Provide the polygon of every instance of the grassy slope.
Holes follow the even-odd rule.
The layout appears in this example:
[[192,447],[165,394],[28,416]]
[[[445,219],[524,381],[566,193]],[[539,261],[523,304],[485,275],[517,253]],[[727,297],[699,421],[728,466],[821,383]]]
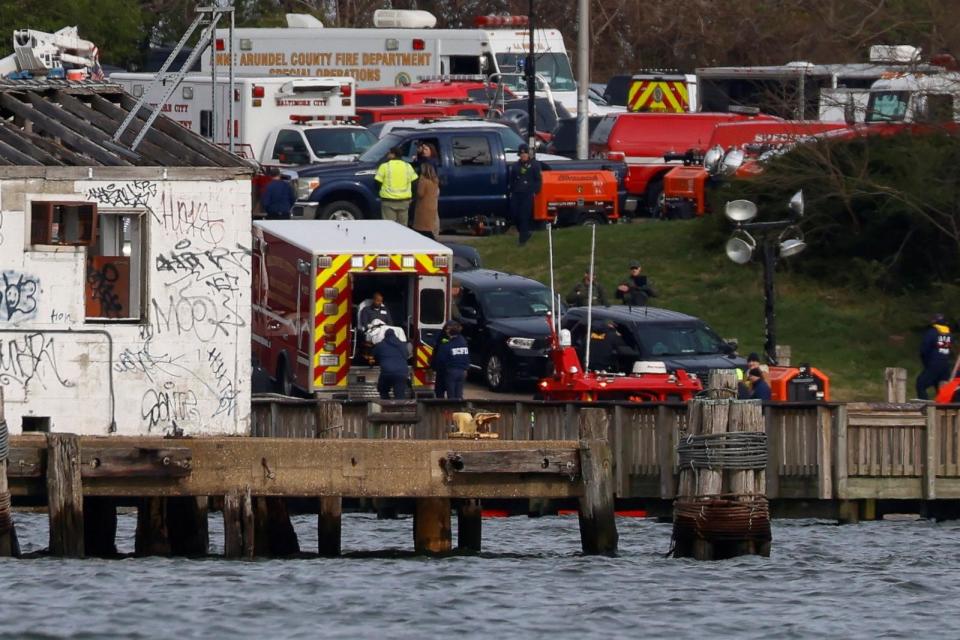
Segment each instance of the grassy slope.
[[[777,303],[778,343],[792,346],[793,362],[809,362],[831,376],[834,400],[883,400],[883,367],[896,366],[909,368],[908,397],[913,396],[913,380],[918,371],[916,351],[923,326],[932,308],[929,301],[911,297],[888,297],[875,292],[844,289],[779,270],[777,276]],[[611,300],[615,286],[626,274],[629,259],[639,259],[659,294],[654,304],[702,317],[723,336],[739,338],[741,354],[762,350],[763,336],[762,272],[759,265],[739,266],[729,261],[721,251],[705,251],[691,232],[698,221],[626,224],[598,228],[596,273]],[[475,240],[487,267],[523,274],[549,284],[547,238],[541,231],[522,249],[517,246],[515,234]],[[554,232],[557,289],[564,295],[580,277],[589,260],[589,229],[569,228]]]

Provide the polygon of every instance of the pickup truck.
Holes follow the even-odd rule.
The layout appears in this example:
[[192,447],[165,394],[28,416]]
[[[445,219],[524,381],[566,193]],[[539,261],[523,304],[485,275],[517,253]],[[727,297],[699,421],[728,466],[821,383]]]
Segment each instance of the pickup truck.
[[[293,211],[293,217],[324,219],[380,218],[379,188],[374,179],[376,169],[391,148],[400,147],[406,160],[413,161],[418,142],[429,142],[438,149],[440,161],[439,172],[441,181],[439,207],[441,231],[460,229],[496,229],[509,215],[508,166],[517,161],[517,150],[522,140],[510,127],[479,121],[448,121],[427,123],[395,129],[383,137],[355,161],[304,167],[296,171],[298,202]],[[617,211],[611,211],[607,218],[616,219],[626,193],[622,185],[627,168],[623,163],[600,160],[578,162],[570,167],[580,175],[603,171],[613,172],[617,186]],[[538,153],[545,171],[560,171],[568,159]],[[598,222],[595,213],[585,211],[575,222]],[[592,188],[592,179],[584,188]]]

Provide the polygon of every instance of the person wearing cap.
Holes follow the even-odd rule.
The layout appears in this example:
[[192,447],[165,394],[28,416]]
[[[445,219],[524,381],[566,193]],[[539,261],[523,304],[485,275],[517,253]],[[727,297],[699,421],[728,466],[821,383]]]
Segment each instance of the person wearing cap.
[[[566,297],[566,302],[572,306],[586,306],[590,291],[590,277],[589,270],[585,270],[582,280],[576,284]],[[594,274],[592,292],[592,304],[595,305],[607,306],[608,302],[603,289],[598,282]]]
[[629,276],[617,287],[616,294],[616,298],[622,301],[624,305],[633,306],[646,306],[648,299],[657,295],[655,291],[649,282],[647,276],[642,274],[642,267],[638,261],[632,261],[629,265]]
[[518,150],[518,162],[510,167],[508,181],[511,215],[519,233],[518,243],[522,246],[528,241],[531,236],[530,228],[532,224],[534,197],[540,191],[542,184],[541,168],[539,162],[531,157],[529,146],[525,144],[520,144]]
[[738,399],[748,399],[752,396],[750,386],[747,380],[748,372],[754,369],[760,369],[761,365],[761,361],[759,355],[755,352],[751,352],[746,359],[746,365],[745,369],[736,368],[736,373],[738,384]]
[[940,384],[948,380],[951,373],[951,359],[952,337],[949,325],[945,321],[943,314],[937,313],[933,317],[923,336],[920,351],[920,357],[923,368],[916,380],[917,399],[928,400],[927,389],[931,387],[938,389]]
[[285,179],[278,168],[270,167],[267,172],[271,179],[263,191],[260,199],[260,203],[268,219],[274,220],[279,219],[290,219],[292,207],[295,203],[295,195],[291,183]]
[[380,184],[379,196],[381,200],[381,217],[385,220],[393,220],[404,226],[408,226],[408,214],[413,194],[412,184],[419,177],[412,166],[402,158],[402,149],[395,147],[388,152],[386,161],[378,166],[375,176],[375,181]]
[[771,402],[771,389],[765,378],[763,371],[758,367],[754,367],[748,371],[747,376],[750,387],[750,392],[749,399],[757,399],[766,402]]
[[611,320],[607,320],[599,327],[592,330],[590,338],[590,359],[588,365],[589,370],[597,371],[618,372],[620,357],[628,355],[637,356],[636,352],[627,345],[617,328],[616,323]]
[[439,342],[434,353],[433,364],[438,376],[444,375],[444,389],[447,399],[463,399],[463,387],[470,364],[469,348],[465,338],[461,335],[462,327],[459,322],[451,320],[445,326],[445,332],[448,337],[446,341]]

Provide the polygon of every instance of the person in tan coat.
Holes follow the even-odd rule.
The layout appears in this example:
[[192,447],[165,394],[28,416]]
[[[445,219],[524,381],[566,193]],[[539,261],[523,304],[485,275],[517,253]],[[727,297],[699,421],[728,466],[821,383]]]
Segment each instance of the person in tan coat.
[[413,229],[435,240],[440,234],[439,223],[438,203],[439,193],[439,177],[433,163],[425,162],[420,167],[420,177],[417,183],[417,195],[414,214]]

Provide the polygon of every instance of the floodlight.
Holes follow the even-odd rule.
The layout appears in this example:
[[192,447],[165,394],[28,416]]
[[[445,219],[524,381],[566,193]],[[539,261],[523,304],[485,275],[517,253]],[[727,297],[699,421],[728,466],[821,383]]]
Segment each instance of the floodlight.
[[742,149],[731,149],[724,157],[722,161],[722,173],[726,175],[731,175],[743,164],[745,157],[744,153]]
[[757,216],[757,208],[756,204],[748,200],[741,199],[728,202],[725,207],[725,215],[731,220],[735,222],[746,222]]
[[789,210],[797,217],[802,217],[804,213],[804,200],[803,191],[799,189],[791,198],[788,205]]
[[778,238],[779,250],[779,255],[784,258],[796,255],[802,252],[806,247],[802,230],[796,226],[790,226],[783,231]]
[[720,170],[724,152],[722,146],[716,145],[707,151],[704,157],[704,166],[706,171],[711,175],[717,174]]
[[736,233],[726,242],[725,249],[726,254],[730,260],[738,264],[745,264],[749,262],[756,247],[756,242],[752,236],[744,230]]

